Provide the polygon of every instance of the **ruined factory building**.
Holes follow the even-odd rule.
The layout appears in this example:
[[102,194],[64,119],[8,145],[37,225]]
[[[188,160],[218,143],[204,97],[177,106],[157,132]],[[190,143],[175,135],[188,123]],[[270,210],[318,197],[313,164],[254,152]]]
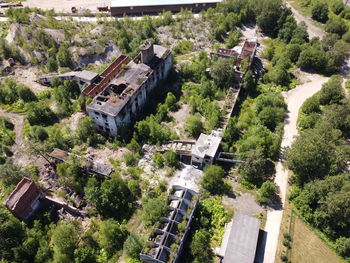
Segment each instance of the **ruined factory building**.
[[26,220],[30,218],[40,206],[40,202],[44,197],[43,193],[40,190],[30,178],[24,177],[17,185],[6,201],[5,205],[15,216],[22,220]]
[[214,131],[209,135],[207,135],[202,133],[196,142],[193,148],[192,149],[192,155],[191,164],[200,168],[202,168],[206,165],[210,165],[213,164],[218,154],[218,151],[222,138],[218,131]]
[[172,65],[172,55],[169,49],[154,44],[150,42],[147,42],[139,48],[141,53],[130,62],[126,56],[122,55],[118,58],[100,75],[99,82],[94,83],[87,87],[82,93],[86,96],[94,97],[92,101],[87,107],[87,113],[93,119],[98,130],[102,133],[112,136],[116,136],[120,127],[124,125],[128,125],[136,120],[147,100],[150,91],[156,87],[159,82],[167,77]]
[[198,194],[194,191],[178,185],[174,185],[168,198],[168,216],[161,219],[161,223],[157,224],[157,228],[151,235],[148,240],[149,244],[140,254],[140,259],[142,262],[153,263],[178,263],[182,252],[185,241],[189,232],[191,223],[198,203]]
[[226,229],[222,242],[219,254],[219,257],[222,258],[222,263],[253,263],[255,258],[256,251],[260,224],[260,220],[254,217],[235,211],[235,215],[232,221],[228,223]]
[[[107,165],[85,158],[83,158],[80,163],[80,168],[84,169],[87,172],[91,174],[96,174],[104,176],[109,177],[112,172],[113,172],[113,168],[111,166]],[[71,154],[71,153],[56,148],[48,155],[52,158],[59,162],[66,162],[68,161]],[[79,159],[79,156],[75,156],[78,157]]]
[[125,14],[143,14],[152,13],[156,14],[165,11],[178,12],[182,9],[190,9],[194,12],[198,12],[210,8],[214,8],[222,0],[111,0],[111,15],[115,16],[119,16]]

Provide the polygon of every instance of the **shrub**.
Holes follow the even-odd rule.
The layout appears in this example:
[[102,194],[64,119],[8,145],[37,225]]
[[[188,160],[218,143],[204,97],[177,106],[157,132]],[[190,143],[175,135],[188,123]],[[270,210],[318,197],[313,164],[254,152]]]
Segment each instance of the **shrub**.
[[138,158],[137,154],[128,152],[123,155],[124,159],[125,162],[127,166],[132,166],[136,165]]
[[177,157],[176,152],[172,151],[169,151],[165,152],[163,156],[164,156],[164,159],[167,166],[172,167],[176,166],[177,164]]
[[185,129],[190,136],[195,137],[199,136],[203,129],[203,125],[201,121],[201,116],[198,114],[194,115],[192,115],[187,117],[185,121]]
[[326,3],[318,2],[313,6],[312,11],[312,18],[317,21],[324,23],[328,20],[328,6]]
[[165,162],[163,155],[161,153],[157,152],[156,152],[153,157],[153,161],[155,164],[157,168],[161,168],[164,167],[164,160]]
[[258,193],[258,198],[257,198],[260,203],[267,204],[270,200],[272,196],[273,196],[275,192],[275,188],[276,188],[274,183],[272,182],[264,182],[261,186]]

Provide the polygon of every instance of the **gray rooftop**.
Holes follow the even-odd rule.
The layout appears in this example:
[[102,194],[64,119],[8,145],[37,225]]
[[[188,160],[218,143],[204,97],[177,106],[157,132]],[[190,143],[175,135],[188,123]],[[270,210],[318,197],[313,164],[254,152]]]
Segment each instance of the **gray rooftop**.
[[78,72],[77,77],[84,80],[91,81],[98,76],[98,74],[94,72],[85,70]]
[[[113,116],[117,116],[133,95],[139,88],[142,83],[147,80],[148,77],[152,71],[152,65],[148,66],[148,65],[142,63],[138,64],[131,60],[127,65],[110,83],[101,93],[94,97],[93,101],[87,106],[88,109],[93,110],[97,110],[109,115]],[[155,56],[154,61],[159,62],[167,53],[167,49],[163,47],[158,45],[154,45],[154,50]],[[123,90],[121,93],[115,92],[115,88],[121,87],[123,85]]]
[[248,215],[243,214],[235,210],[235,215],[233,219],[227,226],[226,231],[224,235],[221,247],[220,254],[224,257],[222,263],[252,263],[254,262],[258,238],[259,233],[260,221],[259,219]]
[[192,149],[192,155],[194,155],[203,158],[207,155],[207,156],[214,157],[218,149],[221,142],[222,137],[214,133],[207,135],[202,133],[196,142],[195,146]]
[[159,6],[168,5],[186,5],[204,3],[218,3],[222,1],[220,0],[111,0],[111,7],[125,7],[134,6],[132,7],[139,6]]

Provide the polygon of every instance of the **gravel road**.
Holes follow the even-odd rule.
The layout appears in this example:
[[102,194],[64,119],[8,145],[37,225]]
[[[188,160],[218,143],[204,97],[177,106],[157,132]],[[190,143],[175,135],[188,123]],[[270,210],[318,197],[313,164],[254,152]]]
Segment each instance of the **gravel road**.
[[[281,145],[282,149],[291,145],[298,133],[296,126],[299,110],[305,100],[321,89],[322,84],[326,82],[329,78],[314,74],[306,74],[309,81],[283,94],[286,102],[288,106],[287,113],[285,120],[284,133]],[[264,263],[274,263],[278,244],[278,240],[281,222],[282,221],[283,209],[279,208],[274,209],[272,208],[268,210],[267,217],[267,221],[265,227],[267,234],[264,259]],[[283,165],[283,161],[280,159],[276,167],[276,173],[275,182],[279,189],[279,193],[283,207],[285,200],[288,183],[288,170]]]
[[301,14],[295,9],[289,3],[285,1],[287,7],[291,8],[294,17],[298,23],[303,22],[307,25],[307,29],[310,39],[314,37],[318,37],[322,38],[326,35],[325,34],[324,30],[314,25],[311,18],[307,17],[306,17]]

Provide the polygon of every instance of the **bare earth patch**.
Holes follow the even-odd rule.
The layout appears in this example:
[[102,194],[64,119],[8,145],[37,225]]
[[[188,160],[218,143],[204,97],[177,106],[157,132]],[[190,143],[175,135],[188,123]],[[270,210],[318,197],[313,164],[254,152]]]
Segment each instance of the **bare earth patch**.
[[36,94],[44,90],[49,89],[49,87],[44,86],[38,83],[37,81],[40,75],[42,75],[42,74],[37,68],[33,67],[17,67],[19,68],[15,68],[13,78],[19,83],[27,86],[28,87]]

